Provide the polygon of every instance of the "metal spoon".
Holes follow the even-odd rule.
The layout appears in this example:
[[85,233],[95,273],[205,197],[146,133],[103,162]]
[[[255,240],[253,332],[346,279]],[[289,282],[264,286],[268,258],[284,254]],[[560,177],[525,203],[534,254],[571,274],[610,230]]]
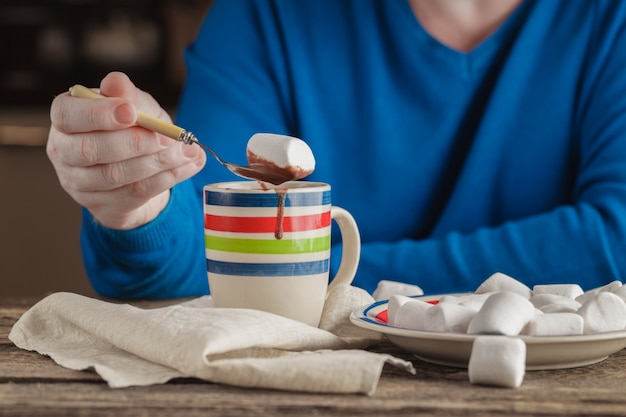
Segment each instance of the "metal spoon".
[[[173,124],[149,115],[138,110],[137,115],[137,125],[156,132],[186,144],[196,144],[213,156],[219,163],[236,175],[243,178],[266,182],[276,185],[279,185],[287,181],[298,179],[292,172],[268,164],[256,163],[245,166],[224,161],[216,152],[209,147],[199,142],[193,133]],[[70,87],[69,91],[71,96],[82,98],[95,99],[105,98],[105,96],[99,94],[82,85],[77,85]]]

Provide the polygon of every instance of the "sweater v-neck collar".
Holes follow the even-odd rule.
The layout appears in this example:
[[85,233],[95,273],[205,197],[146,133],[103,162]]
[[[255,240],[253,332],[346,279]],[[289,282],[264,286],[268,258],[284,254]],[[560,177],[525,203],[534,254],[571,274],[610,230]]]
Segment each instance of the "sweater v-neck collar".
[[417,19],[407,0],[401,0],[394,2],[398,8],[398,18],[406,33],[422,50],[431,59],[435,59],[453,71],[458,71],[460,76],[467,79],[471,78],[492,60],[501,48],[517,31],[531,6],[532,0],[526,0],[521,3],[502,24],[502,25],[470,51],[464,52],[456,50],[444,44],[430,34]]

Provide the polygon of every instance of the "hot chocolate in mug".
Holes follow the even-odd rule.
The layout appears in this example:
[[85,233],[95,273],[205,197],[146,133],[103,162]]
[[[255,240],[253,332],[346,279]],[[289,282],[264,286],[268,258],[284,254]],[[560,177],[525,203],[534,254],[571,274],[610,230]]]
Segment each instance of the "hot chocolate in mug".
[[[302,181],[290,181],[270,190],[255,181],[237,181],[211,184],[204,187],[204,233],[209,286],[215,307],[258,309],[284,316],[318,327],[327,293],[333,286],[351,283],[357,270],[360,256],[360,235],[354,218],[344,209],[331,205],[331,186],[325,183]],[[329,286],[329,271],[331,248],[331,223],[333,219],[339,227],[343,244],[342,257],[339,269]]]

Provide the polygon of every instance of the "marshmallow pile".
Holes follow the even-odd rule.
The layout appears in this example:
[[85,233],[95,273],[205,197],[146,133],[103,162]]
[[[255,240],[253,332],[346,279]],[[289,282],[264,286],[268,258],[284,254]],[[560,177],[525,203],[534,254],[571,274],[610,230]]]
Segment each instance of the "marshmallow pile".
[[524,284],[502,273],[496,273],[483,282],[473,294],[444,296],[435,304],[401,295],[394,295],[388,299],[388,323],[393,326],[408,329],[424,331],[461,333],[476,335],[468,367],[469,376],[472,383],[516,387],[521,385],[525,369],[526,349],[525,342],[513,336],[559,336],[589,334],[622,330],[626,330],[626,287],[619,281],[614,281],[604,286],[585,291],[577,284],[536,285],[531,289]]
[[313,172],[315,168],[315,159],[312,151],[306,142],[298,138],[284,135],[261,133],[257,133],[250,138],[248,142],[246,152],[249,165],[260,164],[271,167],[280,172],[290,179],[297,180],[305,177]]

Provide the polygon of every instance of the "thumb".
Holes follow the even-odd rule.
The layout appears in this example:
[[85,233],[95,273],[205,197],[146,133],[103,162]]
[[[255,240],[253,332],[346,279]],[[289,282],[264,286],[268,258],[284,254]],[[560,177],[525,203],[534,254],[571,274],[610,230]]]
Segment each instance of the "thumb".
[[100,90],[101,94],[110,97],[116,97],[125,98],[135,105],[137,105],[138,97],[138,92],[137,88],[127,75],[121,72],[111,72],[103,78],[100,84]]

